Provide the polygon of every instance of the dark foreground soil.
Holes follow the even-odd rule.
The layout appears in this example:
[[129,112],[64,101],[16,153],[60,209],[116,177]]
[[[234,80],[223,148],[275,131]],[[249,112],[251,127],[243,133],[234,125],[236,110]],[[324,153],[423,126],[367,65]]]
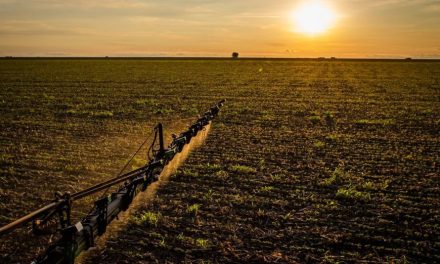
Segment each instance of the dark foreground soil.
[[[389,65],[388,69],[370,65],[368,75],[362,65],[351,65],[350,78],[340,66],[328,65],[320,67],[318,74],[307,80],[291,80],[286,73],[266,83],[258,79],[260,89],[249,92],[249,96],[229,99],[219,119],[215,120],[206,144],[192,155],[166,186],[159,189],[156,200],[137,212],[123,231],[107,242],[106,247],[87,262],[92,263],[147,263],[151,262],[220,263],[302,263],[306,262],[343,263],[359,262],[372,263],[431,263],[440,262],[440,189],[439,86],[438,77],[429,85],[424,77],[410,81],[404,78],[395,79],[396,70],[406,66]],[[431,70],[440,71],[438,65]]]
[[[431,62],[251,61],[121,61],[1,61],[1,90],[0,223],[4,224],[52,198],[55,190],[75,190],[113,176],[141,141],[154,122],[167,119],[171,127],[181,119],[195,116],[220,98],[228,99],[224,109],[214,122],[205,144],[194,152],[169,182],[158,190],[156,199],[136,211],[119,233],[112,235],[97,253],[85,257],[85,263],[148,263],[152,262],[237,263],[353,262],[430,263],[440,262],[440,136],[440,63]],[[0,249],[2,263],[27,262],[44,249],[44,243],[38,244],[39,249],[32,251],[22,250],[36,245],[25,231],[2,239]]]

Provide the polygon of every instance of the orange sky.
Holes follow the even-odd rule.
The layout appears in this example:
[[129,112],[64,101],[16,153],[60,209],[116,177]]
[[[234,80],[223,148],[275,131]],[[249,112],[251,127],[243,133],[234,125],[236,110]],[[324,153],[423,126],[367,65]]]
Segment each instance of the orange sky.
[[312,36],[297,31],[292,15],[304,1],[287,0],[175,0],[159,1],[137,0],[78,0],[72,1],[50,0],[0,0],[0,56],[229,56],[232,51],[239,51],[241,56],[274,57],[316,57],[321,56],[394,58],[399,57],[440,58],[440,0],[395,0],[369,1],[359,0],[319,1],[330,7],[337,15],[337,20],[331,28],[321,34]]

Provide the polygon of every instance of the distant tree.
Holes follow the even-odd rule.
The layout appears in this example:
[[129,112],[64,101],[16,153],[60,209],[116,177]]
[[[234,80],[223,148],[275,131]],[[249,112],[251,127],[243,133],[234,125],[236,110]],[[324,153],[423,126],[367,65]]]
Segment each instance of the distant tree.
[[239,55],[239,53],[237,52],[233,52],[232,55],[233,60],[234,59],[238,59]]

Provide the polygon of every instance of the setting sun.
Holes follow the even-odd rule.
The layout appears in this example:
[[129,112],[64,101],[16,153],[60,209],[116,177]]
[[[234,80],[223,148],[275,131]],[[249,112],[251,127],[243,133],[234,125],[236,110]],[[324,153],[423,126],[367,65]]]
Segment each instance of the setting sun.
[[333,10],[322,2],[310,2],[304,4],[300,6],[294,11],[292,16],[295,26],[295,31],[306,34],[311,35],[316,35],[324,33],[332,27],[336,20],[336,16]]

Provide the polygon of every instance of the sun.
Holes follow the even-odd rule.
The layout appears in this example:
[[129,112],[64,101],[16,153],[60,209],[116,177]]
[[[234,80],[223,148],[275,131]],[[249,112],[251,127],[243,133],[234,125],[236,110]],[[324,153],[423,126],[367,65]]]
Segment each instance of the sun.
[[336,20],[336,15],[334,11],[328,6],[322,2],[316,1],[312,2],[310,1],[301,5],[293,12],[292,17],[295,27],[295,31],[312,36],[322,34],[328,31],[334,24]]

